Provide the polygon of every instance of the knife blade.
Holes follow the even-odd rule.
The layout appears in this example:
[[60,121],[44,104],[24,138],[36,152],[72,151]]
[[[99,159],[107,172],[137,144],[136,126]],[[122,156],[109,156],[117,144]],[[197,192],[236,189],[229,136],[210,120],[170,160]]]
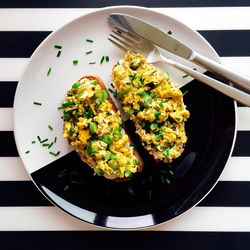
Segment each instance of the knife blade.
[[193,50],[174,38],[169,35],[165,32],[143,20],[134,17],[129,15],[121,14],[115,14],[109,14],[108,20],[114,24],[122,27],[128,31],[148,41],[153,43],[158,46],[165,49],[170,52],[186,59],[191,59],[193,54]]
[[128,31],[139,37],[160,47],[176,55],[193,62],[216,74],[221,76],[226,79],[241,86],[246,89],[250,90],[250,78],[231,69],[226,66],[221,64],[202,55],[195,51],[194,50],[158,28],[147,22],[143,20],[130,15],[125,14],[121,13],[111,13],[108,17],[108,19],[111,23]]

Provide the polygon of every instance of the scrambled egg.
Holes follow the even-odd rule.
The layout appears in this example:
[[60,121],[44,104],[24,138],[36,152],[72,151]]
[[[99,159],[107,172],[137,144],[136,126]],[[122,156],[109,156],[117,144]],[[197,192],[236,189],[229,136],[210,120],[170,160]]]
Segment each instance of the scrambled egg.
[[186,108],[183,101],[183,94],[176,84],[171,81],[168,74],[158,69],[152,64],[147,63],[145,58],[139,54],[134,55],[128,52],[123,59],[114,66],[112,74],[117,91],[115,95],[121,102],[125,111],[129,114],[130,118],[136,125],[136,132],[140,137],[143,145],[155,158],[166,162],[170,162],[174,159],[180,156],[184,149],[184,146],[187,141],[184,125],[185,121],[189,118],[190,114]]
[[97,80],[90,79],[90,77],[86,77],[77,82],[72,85],[71,89],[67,91],[67,96],[62,105],[64,109],[64,131],[63,135],[76,150],[84,161],[92,167],[97,175],[104,175],[109,178],[127,178],[131,177],[133,173],[137,172],[139,163],[133,152],[133,145],[131,144],[127,135],[122,128],[122,119],[119,111],[115,111],[111,103],[108,99],[108,94],[106,90],[102,89]]

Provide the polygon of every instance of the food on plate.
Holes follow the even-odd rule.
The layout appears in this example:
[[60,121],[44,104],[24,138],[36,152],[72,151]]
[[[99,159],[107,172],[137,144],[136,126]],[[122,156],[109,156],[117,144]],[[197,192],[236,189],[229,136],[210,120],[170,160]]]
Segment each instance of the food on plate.
[[152,64],[148,63],[142,55],[128,52],[125,56],[123,60],[119,61],[113,68],[112,75],[116,91],[116,96],[121,102],[124,110],[128,113],[130,118],[135,124],[136,128],[136,132],[139,136],[143,145],[156,160],[161,160],[168,163],[182,154],[187,138],[185,131],[185,121],[189,118],[190,114],[183,101],[183,94],[176,84],[171,81],[168,74],[162,71]]
[[80,156],[82,160],[94,170],[95,174],[117,181],[124,181],[129,179],[133,174],[142,170],[143,163],[136,150],[133,145],[131,140],[123,127],[120,111],[116,109],[101,79],[96,76],[84,76],[72,85],[72,87],[67,91],[67,95],[62,104],[64,111],[64,131],[63,136],[68,139],[69,144],[73,147]]

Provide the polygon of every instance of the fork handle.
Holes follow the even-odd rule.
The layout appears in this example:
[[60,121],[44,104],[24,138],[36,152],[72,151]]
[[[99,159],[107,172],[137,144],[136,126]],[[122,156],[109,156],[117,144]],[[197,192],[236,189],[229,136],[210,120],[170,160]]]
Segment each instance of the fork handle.
[[196,79],[221,92],[226,95],[243,104],[250,107],[250,95],[244,92],[225,84],[219,81],[209,77],[203,74],[184,65],[176,62],[164,57],[162,57],[163,61],[183,71],[187,74]]
[[210,59],[196,52],[194,52],[191,59],[194,63],[198,64],[208,70],[238,85],[241,86],[246,89],[250,90],[250,78],[231,69],[224,65]]

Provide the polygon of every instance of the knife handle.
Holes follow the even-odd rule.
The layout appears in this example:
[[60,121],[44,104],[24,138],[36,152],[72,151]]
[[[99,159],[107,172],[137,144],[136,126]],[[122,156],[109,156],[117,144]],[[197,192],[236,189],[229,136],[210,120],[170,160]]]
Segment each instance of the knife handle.
[[212,78],[207,76],[203,74],[184,65],[167,58],[163,56],[161,56],[162,61],[178,69],[183,71],[187,74],[196,79],[219,91],[224,94],[243,104],[250,107],[250,95],[244,92],[232,87]]
[[192,56],[192,62],[198,64],[211,72],[216,74],[244,88],[248,90],[250,90],[250,78],[231,69],[224,65],[210,59],[196,52],[194,52]]

